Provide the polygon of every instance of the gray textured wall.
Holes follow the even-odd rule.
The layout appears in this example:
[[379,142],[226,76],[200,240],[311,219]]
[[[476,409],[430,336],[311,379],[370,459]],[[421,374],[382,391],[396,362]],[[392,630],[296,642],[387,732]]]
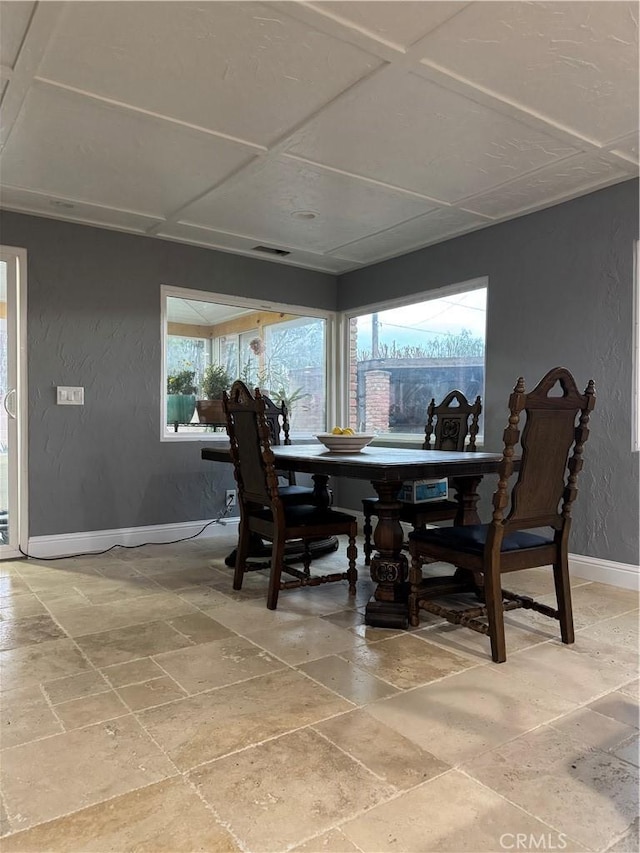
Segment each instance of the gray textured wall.
[[[113,529],[211,518],[223,504],[224,490],[234,485],[231,467],[200,460],[201,443],[160,443],[159,436],[161,357],[160,284],[166,284],[329,309],[335,309],[336,281],[333,276],[169,242],[5,212],[0,221],[2,244],[28,249],[29,517],[30,536]],[[85,386],[84,408],[55,405],[55,385]]]
[[[637,565],[639,561],[639,454],[631,452],[633,256],[633,243],[638,237],[638,181],[629,181],[548,209],[342,276],[338,291],[340,311],[485,275],[489,277],[485,410],[486,448],[499,450],[508,413],[506,403],[518,375],[523,375],[530,390],[551,366],[563,365],[571,370],[582,390],[590,378],[595,379],[597,396],[574,515],[571,549],[574,553]],[[344,481],[338,492],[341,505],[356,506],[366,490],[358,484]],[[490,518],[490,494],[495,483],[484,483],[482,520]]]
[[[489,313],[485,407],[487,447],[500,449],[508,395],[518,375],[523,374],[530,389],[547,369],[560,363],[571,369],[581,387],[593,376],[598,396],[575,515],[572,552],[637,565],[639,557],[639,455],[631,451],[632,243],[638,237],[638,184],[634,180],[531,215],[343,276],[337,284],[333,276],[167,242],[11,213],[2,215],[0,243],[27,248],[28,264],[30,536],[39,536],[212,518],[232,480],[230,467],[201,462],[198,443],[171,444],[158,441],[158,414],[160,407],[160,283],[330,309],[345,309],[485,275],[489,276]],[[54,388],[57,384],[85,385],[87,402],[84,408],[55,406]],[[359,508],[360,484],[336,483],[339,504]]]

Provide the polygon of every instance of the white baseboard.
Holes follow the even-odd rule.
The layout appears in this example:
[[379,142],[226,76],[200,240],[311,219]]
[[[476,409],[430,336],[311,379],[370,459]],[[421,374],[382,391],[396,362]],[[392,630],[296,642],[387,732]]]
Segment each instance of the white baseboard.
[[640,566],[604,560],[599,558],[570,554],[569,559],[570,573],[574,576],[623,588],[640,591]]
[[167,544],[174,541],[193,537],[201,531],[199,538],[212,538],[220,535],[225,531],[233,530],[239,521],[239,517],[226,518],[221,522],[213,522],[206,520],[164,525],[158,525],[47,536],[29,537],[27,553],[32,558],[43,558],[95,553],[104,551],[116,545],[133,546],[148,544]]

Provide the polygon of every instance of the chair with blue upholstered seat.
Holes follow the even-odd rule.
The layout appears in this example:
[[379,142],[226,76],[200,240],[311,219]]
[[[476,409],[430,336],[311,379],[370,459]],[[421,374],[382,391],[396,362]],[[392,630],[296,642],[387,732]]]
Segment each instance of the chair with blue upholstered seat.
[[[237,379],[229,393],[222,393],[240,509],[239,540],[236,556],[233,589],[240,590],[245,573],[251,569],[247,564],[252,534],[271,541],[270,573],[267,603],[269,609],[276,609],[279,590],[303,586],[314,586],[334,581],[347,580],[350,596],[356,593],[356,550],[357,519],[353,516],[308,502],[303,504],[285,502],[281,497],[274,455],[271,449],[271,432],[265,417],[265,403],[258,388],[253,395],[244,383]],[[310,571],[311,556],[310,543],[316,540],[340,535],[348,536],[347,558],[348,568],[343,572],[336,572],[326,575],[312,575]],[[304,546],[302,571],[285,562],[285,544],[292,540],[301,540]],[[290,575],[295,579],[285,581],[281,579],[282,571]]]
[[[493,497],[493,516],[490,524],[419,530],[409,533],[409,548],[411,556],[409,608],[411,624],[418,625],[421,609],[489,636],[493,661],[506,661],[504,611],[519,608],[532,609],[559,621],[562,641],[567,644],[574,643],[574,635],[568,564],[568,546],[572,507],[577,494],[576,481],[583,464],[583,448],[589,434],[588,421],[595,404],[594,382],[590,380],[583,395],[578,391],[574,378],[566,368],[558,367],[548,372],[531,393],[525,393],[524,380],[519,378],[509,401],[510,419],[504,434],[504,449],[497,490]],[[458,609],[436,602],[429,594],[428,581],[422,582],[422,564],[444,560],[483,579],[484,604]],[[558,609],[502,589],[502,574],[542,566],[552,566]],[[514,470],[515,449],[520,437],[519,421],[524,412],[526,419],[520,443],[521,455],[517,479],[509,494],[509,480]],[[510,501],[510,509],[505,518],[504,512]]]
[[[427,419],[425,427],[425,439],[422,446],[426,450],[475,452],[476,448],[476,438],[479,427],[479,419],[482,409],[480,395],[471,404],[460,390],[454,389],[448,393],[438,406],[433,398],[427,409]],[[415,529],[421,528],[428,524],[454,520],[458,511],[458,502],[449,498],[431,502],[402,504],[400,520],[410,524]],[[378,497],[367,497],[362,500],[364,523],[363,527],[365,566],[371,563],[373,527],[371,521],[372,516],[377,516]]]

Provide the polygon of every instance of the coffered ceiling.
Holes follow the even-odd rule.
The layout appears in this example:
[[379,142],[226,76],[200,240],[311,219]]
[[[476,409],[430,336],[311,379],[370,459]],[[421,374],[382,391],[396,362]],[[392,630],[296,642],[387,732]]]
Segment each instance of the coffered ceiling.
[[[638,2],[404,2],[206,2],[0,2],[2,93],[0,184],[2,205],[9,209],[209,247],[339,274],[557,203],[638,175]],[[287,251],[286,255],[264,254],[264,249]]]

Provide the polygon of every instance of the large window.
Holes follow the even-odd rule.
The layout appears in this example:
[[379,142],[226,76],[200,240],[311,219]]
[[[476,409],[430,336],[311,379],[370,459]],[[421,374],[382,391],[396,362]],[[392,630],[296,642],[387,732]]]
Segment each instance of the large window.
[[423,436],[428,404],[433,397],[438,404],[450,390],[459,389],[472,402],[478,394],[484,399],[485,359],[486,279],[435,292],[416,302],[379,305],[367,313],[349,316],[347,325],[348,343],[347,417],[349,426],[357,431],[372,432],[381,437],[407,438]]
[[207,405],[220,400],[222,387],[228,388],[235,379],[241,379],[251,388],[258,387],[276,403],[285,402],[289,412],[292,436],[302,438],[325,430],[327,417],[327,348],[329,313],[318,311],[315,316],[299,313],[290,306],[268,306],[247,300],[224,301],[221,296],[163,287],[164,355],[164,394],[163,435],[168,438],[196,438],[218,432],[225,433],[221,405]]

